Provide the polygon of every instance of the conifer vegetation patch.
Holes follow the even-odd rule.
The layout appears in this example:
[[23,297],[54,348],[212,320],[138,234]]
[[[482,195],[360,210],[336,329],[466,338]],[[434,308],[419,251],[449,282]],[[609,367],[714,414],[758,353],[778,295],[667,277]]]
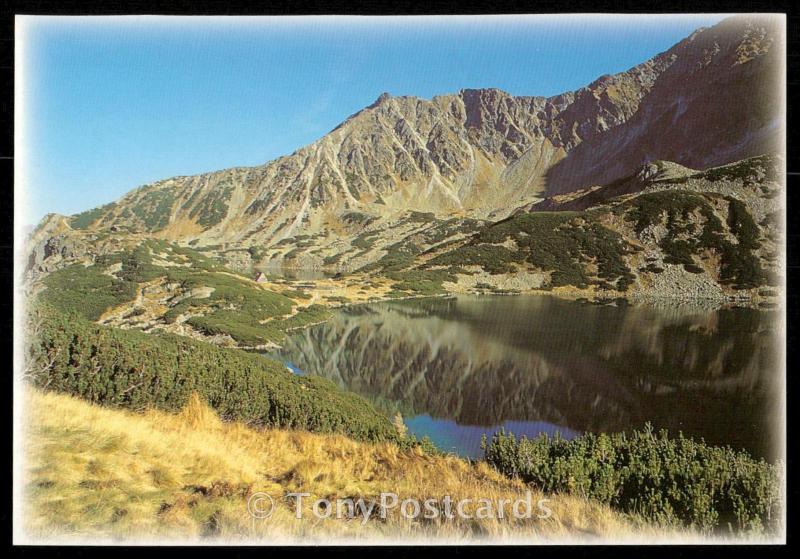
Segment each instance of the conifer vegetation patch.
[[782,465],[752,459],[748,453],[725,447],[710,446],[682,435],[670,438],[665,430],[655,434],[647,425],[644,430],[614,434],[585,434],[571,440],[543,435],[535,439],[517,438],[511,433],[499,432],[484,444],[486,460],[504,474],[520,479],[547,493],[567,493],[598,501],[619,510],[662,525],[686,526],[706,531],[770,531],[778,528],[781,522],[780,475]]

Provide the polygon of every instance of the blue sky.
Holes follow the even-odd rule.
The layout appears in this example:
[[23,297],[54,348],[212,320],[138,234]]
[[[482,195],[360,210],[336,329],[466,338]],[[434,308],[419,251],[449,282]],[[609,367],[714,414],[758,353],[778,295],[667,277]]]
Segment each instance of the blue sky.
[[518,95],[552,95],[584,86],[601,75],[623,71],[671,47],[698,27],[714,24],[724,16],[589,17],[352,18],[53,18],[28,18],[18,22],[21,110],[19,126],[25,141],[17,145],[19,181],[32,223],[48,212],[71,214],[115,200],[134,187],[167,177],[263,163],[312,142],[383,93],[429,97],[465,88],[496,87]]

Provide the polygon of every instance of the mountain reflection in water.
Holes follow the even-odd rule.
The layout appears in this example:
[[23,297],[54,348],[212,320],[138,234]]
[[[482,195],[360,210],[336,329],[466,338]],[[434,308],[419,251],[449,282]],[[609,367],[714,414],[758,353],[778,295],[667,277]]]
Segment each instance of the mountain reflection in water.
[[517,434],[560,433],[568,438],[579,432],[613,432],[644,427],[645,421],[676,434],[679,430],[712,443],[747,449],[754,455],[775,458],[774,422],[780,417],[779,312],[739,308],[714,309],[686,306],[625,306],[595,305],[544,296],[465,297],[403,301],[341,308],[330,321],[291,335],[278,355],[304,373],[330,378],[345,388],[360,394],[388,412],[400,411],[413,434],[429,436],[439,447],[467,456],[480,456],[479,439],[503,427]]

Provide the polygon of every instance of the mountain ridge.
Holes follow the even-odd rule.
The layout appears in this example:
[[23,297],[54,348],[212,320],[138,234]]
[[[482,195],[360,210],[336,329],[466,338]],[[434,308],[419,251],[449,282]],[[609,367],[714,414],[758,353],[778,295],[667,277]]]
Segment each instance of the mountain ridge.
[[[444,222],[503,219],[521,208],[531,208],[560,194],[578,192],[622,179],[658,159],[701,170],[765,153],[778,152],[780,110],[766,93],[782,36],[767,20],[741,15],[697,31],[655,57],[617,74],[601,76],[583,88],[551,96],[513,96],[497,88],[467,89],[426,99],[382,93],[373,103],[351,115],[322,138],[263,165],[225,169],[197,175],[173,177],[138,187],[110,204],[65,218],[71,228],[90,231],[133,233],[187,243],[199,247],[236,247],[251,252],[253,263],[323,268],[360,241],[369,223],[406,233],[420,211]],[[743,94],[755,90],[748,103],[716,102]],[[358,268],[379,256],[366,256],[349,267]],[[716,86],[733,83],[730,95],[716,90]]]
[[[390,214],[395,210],[426,210],[444,214],[461,211],[480,216],[502,208],[514,198],[531,198],[546,190],[565,191],[603,182],[584,170],[577,174],[573,163],[568,171],[577,177],[565,178],[558,163],[582,144],[608,143],[606,136],[638,114],[641,103],[673,65],[693,66],[699,54],[707,53],[709,63],[743,50],[742,45],[756,35],[755,55],[743,64],[765,57],[772,49],[758,50],[758,44],[774,43],[773,33],[750,18],[734,18],[712,27],[697,31],[668,50],[622,73],[601,76],[583,88],[549,97],[511,95],[496,88],[464,89],[454,94],[438,95],[429,100],[408,96],[394,97],[385,93],[368,106],[347,118],[327,135],[287,155],[255,167],[238,167],[196,175],[175,177],[145,185],[123,196],[117,205],[144,202],[138,213],[146,216],[159,208],[147,194],[170,185],[177,199],[170,205],[171,219],[132,219],[145,230],[177,238],[214,237],[242,241],[254,236],[265,241],[279,240],[300,232],[320,229],[327,218],[316,209],[323,207],[328,213],[359,208]],[[92,225],[128,224],[129,215],[112,212]],[[241,192],[238,198],[224,189],[230,183]],[[573,157],[583,169],[587,164],[580,153]],[[223,220],[232,222],[237,229],[220,225]],[[680,162],[681,157],[659,157]],[[222,220],[212,210],[226,214]],[[599,174],[606,179],[610,170]]]

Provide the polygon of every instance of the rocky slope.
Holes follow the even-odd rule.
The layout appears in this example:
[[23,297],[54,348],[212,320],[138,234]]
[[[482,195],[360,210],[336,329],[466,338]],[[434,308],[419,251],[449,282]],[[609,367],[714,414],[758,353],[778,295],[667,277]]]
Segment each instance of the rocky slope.
[[782,286],[783,204],[781,180],[783,163],[780,157],[764,156],[698,172],[665,161],[647,165],[631,176],[602,187],[548,199],[520,210],[505,220],[483,226],[463,240],[416,254],[397,274],[436,276],[449,291],[482,290],[582,290],[589,293],[618,292],[659,296],[722,299],[727,297],[750,298],[778,292],[765,286]]
[[[537,201],[546,195],[573,191],[627,176],[641,165],[663,158],[698,170],[778,149],[782,136],[780,102],[775,96],[783,39],[773,20],[738,16],[696,32],[667,51],[623,73],[602,77],[582,89],[551,97],[513,96],[496,89],[468,90],[427,99],[384,95],[316,142],[262,166],[230,169],[196,176],[171,178],[138,188],[116,202],[72,217],[68,221],[72,229],[113,232],[135,232],[208,246],[252,248],[260,259],[306,267],[320,267],[351,244],[368,222],[389,229],[416,211],[432,212],[438,220],[461,218],[502,219],[514,208]],[[287,250],[274,250],[280,241]]]
[[638,166],[658,159],[676,162],[691,168],[704,169],[769,152],[780,152],[783,137],[782,90],[783,45],[780,34],[757,20],[730,18],[711,28],[698,31],[668,51],[672,63],[662,72],[636,112],[620,126],[609,129],[607,133],[584,141],[548,171],[547,178],[552,192],[567,192],[580,185],[604,184],[629,174]]

